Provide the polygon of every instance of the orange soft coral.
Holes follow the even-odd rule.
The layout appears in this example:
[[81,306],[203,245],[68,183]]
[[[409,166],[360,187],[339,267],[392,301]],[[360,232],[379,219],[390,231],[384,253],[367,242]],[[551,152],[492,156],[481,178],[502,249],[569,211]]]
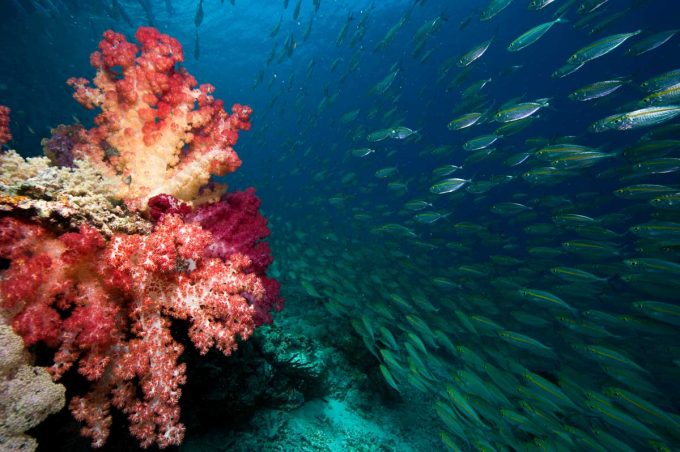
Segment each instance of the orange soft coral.
[[222,175],[236,170],[241,162],[232,147],[237,141],[239,130],[249,130],[250,107],[234,104],[231,116],[224,109],[222,101],[213,99],[214,87],[208,84],[197,86],[196,80],[184,69],[177,66],[183,59],[182,47],[176,40],[149,27],[140,27],[136,34],[140,47],[127,41],[123,35],[109,30],[105,32],[98,51],[91,54],[91,63],[98,71],[92,87],[84,78],[72,78],[67,82],[75,88],[74,98],[88,109],[101,108],[102,112],[96,118],[97,126],[87,132],[88,142],[79,144],[74,151],[76,158],[89,158],[108,175],[118,177],[120,182],[116,195],[134,209],[145,210],[147,199],[162,192],[191,203],[201,187],[207,183],[211,175]]

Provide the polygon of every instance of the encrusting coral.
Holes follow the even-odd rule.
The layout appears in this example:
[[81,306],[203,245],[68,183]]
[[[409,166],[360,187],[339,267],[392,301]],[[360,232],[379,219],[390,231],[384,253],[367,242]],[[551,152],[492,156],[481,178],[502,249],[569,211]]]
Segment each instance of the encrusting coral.
[[137,233],[149,233],[153,225],[137,212],[132,212],[122,203],[110,196],[116,182],[107,179],[87,160],[76,160],[71,162],[74,167],[50,166],[50,160],[44,157],[24,159],[14,151],[0,153],[0,211],[12,212],[39,223],[65,231],[78,229],[81,224],[89,224],[109,238],[114,232]]

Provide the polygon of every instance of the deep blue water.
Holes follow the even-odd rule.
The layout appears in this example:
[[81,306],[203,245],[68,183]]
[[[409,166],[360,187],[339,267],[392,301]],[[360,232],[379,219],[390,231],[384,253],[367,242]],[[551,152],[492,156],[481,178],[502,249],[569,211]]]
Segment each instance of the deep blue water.
[[[0,29],[0,103],[12,108],[13,147],[25,155],[40,155],[40,139],[59,123],[90,122],[94,116],[72,100],[66,78],[95,74],[87,61],[105,29],[113,28],[131,38],[138,26],[152,24],[184,44],[185,66],[199,81],[216,85],[215,97],[253,106],[253,128],[240,136],[236,149],[244,166],[225,180],[234,188],[255,186],[271,225],[275,270],[290,304],[324,306],[373,349],[371,379],[385,386],[378,366],[382,363],[398,384],[406,413],[411,405],[431,409],[435,436],[440,430],[463,450],[598,450],[618,450],[614,437],[635,450],[672,450],[680,447],[680,330],[680,208],[657,209],[647,199],[621,199],[613,191],[633,184],[658,184],[680,192],[679,168],[651,175],[634,169],[634,163],[680,156],[680,123],[677,118],[652,127],[592,133],[588,126],[606,116],[635,110],[645,93],[639,85],[647,79],[677,68],[680,39],[676,36],[655,50],[634,57],[625,54],[628,47],[657,32],[680,27],[680,3],[669,0],[609,0],[595,12],[586,26],[575,28],[586,16],[576,12],[583,0],[574,1],[564,14],[569,23],[557,24],[533,45],[517,53],[507,52],[507,44],[530,28],[553,19],[554,12],[571,0],[558,0],[540,11],[528,11],[528,0],[515,0],[489,22],[477,18],[486,1],[322,1],[317,13],[311,1],[303,0],[298,20],[293,20],[294,0],[283,10],[283,1],[204,1],[205,17],[198,30],[194,23],[197,1],[172,0],[172,14],[164,1],[152,0],[152,22],[136,0],[118,0],[132,21],[111,18],[111,0],[4,0],[0,8],[4,23]],[[493,113],[508,101],[523,102],[550,97],[550,103],[525,130],[500,138],[492,155],[472,163],[461,145],[502,125],[491,120],[464,130],[448,130],[450,120],[476,109]],[[612,154],[598,163],[544,183],[531,183],[522,176],[532,169],[551,165],[533,156],[540,148],[567,141]],[[599,38],[637,30],[643,33],[563,79],[550,76],[571,54]],[[568,99],[569,94],[589,83],[627,76],[631,81],[605,98],[582,103]],[[434,196],[432,170],[447,163],[464,167],[449,176],[472,180],[456,193]],[[403,204],[413,199],[423,199],[447,217],[430,224],[419,223]],[[418,132],[411,138],[370,143],[366,137],[373,131],[402,125]],[[550,272],[555,267],[577,268],[598,276],[602,281],[568,283]],[[573,310],[556,309],[517,293],[523,288],[544,291],[566,302]],[[466,70],[454,63],[464,52],[494,36],[489,50]],[[630,146],[669,139],[665,155],[623,155]],[[586,239],[611,247],[602,254],[573,253],[563,243]],[[527,370],[549,381],[566,394],[551,401],[532,383]],[[417,29],[438,17],[443,23],[426,38],[421,53],[412,55]],[[629,228],[656,221],[664,221],[668,231],[645,240]],[[478,354],[497,374],[464,353],[447,350],[435,331]],[[518,332],[548,347],[550,352],[501,338],[501,331]],[[462,90],[482,79],[492,79],[467,110]],[[564,214],[588,215],[590,231],[557,224]],[[385,50],[374,49],[390,28],[406,15],[408,19]],[[491,208],[507,202],[522,203],[528,210],[501,216]],[[380,94],[370,90],[396,67],[400,68],[392,85]],[[511,177],[482,193],[469,191],[470,186],[504,176]],[[664,303],[665,312],[640,310],[632,304],[643,300]],[[532,155],[525,163],[512,168],[502,162],[521,151]],[[651,405],[629,402],[611,390],[618,387]],[[393,165],[399,172],[386,180],[375,177],[375,171]],[[400,225],[412,232],[410,237],[386,232],[385,225]],[[402,367],[388,364],[379,349],[390,349]],[[352,155],[351,149],[371,147],[375,152],[361,159]],[[472,416],[450,394],[460,393],[476,414]],[[396,350],[379,331],[386,327],[397,339]],[[406,191],[393,191],[386,184],[396,181],[406,184]],[[287,38],[297,43],[291,56],[284,55]],[[356,119],[343,123],[341,116],[358,108]],[[626,259],[656,259],[633,267]],[[424,350],[416,348],[411,333],[423,340]],[[482,318],[492,320],[496,326],[473,325]],[[543,322],[517,319],[528,312]],[[431,152],[438,146],[451,147],[444,155]],[[414,346],[421,364],[403,344]],[[345,39],[337,41],[350,15]],[[448,409],[456,421],[440,414]],[[493,387],[491,396],[478,387]],[[201,53],[196,59],[196,35]]]

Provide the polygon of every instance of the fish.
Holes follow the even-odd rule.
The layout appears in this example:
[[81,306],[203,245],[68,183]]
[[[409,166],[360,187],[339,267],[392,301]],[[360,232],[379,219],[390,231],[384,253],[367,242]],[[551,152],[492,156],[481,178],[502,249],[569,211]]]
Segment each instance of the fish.
[[679,305],[655,301],[639,301],[632,303],[632,307],[644,315],[656,320],[676,326],[680,326],[680,309]]
[[568,20],[561,17],[559,17],[553,21],[547,22],[536,26],[532,28],[518,37],[509,44],[507,49],[511,52],[517,52],[535,43],[556,24],[569,22]]
[[609,404],[594,400],[585,401],[585,405],[594,412],[599,413],[601,418],[606,422],[635,436],[636,435],[648,439],[660,439],[660,437],[640,422]]
[[398,173],[398,169],[395,167],[385,167],[380,169],[375,172],[376,177],[381,178],[386,178],[391,177]]
[[432,207],[432,204],[422,200],[412,200],[407,202],[404,206],[405,209],[413,211],[419,211],[424,209],[428,207]]
[[[155,23],[155,16],[153,12],[153,5],[151,1],[152,0],[138,0],[138,2],[142,8],[144,12],[149,24],[153,26]],[[123,11],[122,8],[118,11]],[[34,5],[37,3],[33,3]]]
[[402,16],[387,32],[383,38],[376,44],[373,50],[376,51],[383,51],[387,49],[394,40],[397,34],[404,26],[407,22],[407,17]]
[[447,128],[450,130],[461,130],[472,126],[478,123],[482,118],[484,116],[483,113],[473,112],[471,113],[467,113],[459,117],[453,119],[448,123]]
[[489,20],[496,16],[502,11],[509,6],[512,0],[489,0],[489,2],[485,8],[482,11],[480,15],[480,20],[483,21]]
[[655,158],[647,160],[634,164],[632,168],[637,172],[649,174],[665,174],[680,171],[680,158],[667,157],[667,158],[662,157],[660,158]]
[[118,13],[128,25],[132,27],[133,23],[130,17],[120,3],[119,0],[112,0],[112,10],[116,11],[117,15]]
[[580,6],[577,11],[580,14],[585,15],[590,14],[599,9],[610,0],[584,0]]
[[372,142],[376,142],[384,140],[390,137],[391,137],[391,130],[393,129],[382,129],[371,133],[366,137],[367,141]]
[[666,105],[662,106],[649,107],[625,113],[612,115],[602,119],[591,126],[592,132],[600,132],[608,130],[629,130],[644,127],[654,126],[671,120],[680,115],[680,105]]
[[583,351],[584,355],[597,361],[606,364],[630,369],[643,372],[646,372],[646,370],[618,351],[607,347],[593,344],[594,345],[586,345],[578,348]]
[[394,128],[390,129],[390,138],[401,140],[405,139],[418,134],[418,131],[413,130],[407,127],[399,126]]
[[616,154],[596,151],[592,151],[588,152],[584,152],[567,155],[561,155],[550,161],[550,164],[557,169],[568,169],[583,168],[595,165],[602,160],[616,157]]
[[539,111],[540,109],[548,107],[550,99],[541,99],[531,102],[524,102],[508,106],[495,113],[494,118],[495,121],[505,123],[521,120],[529,117]]
[[[340,46],[343,43],[347,33],[350,24],[353,19],[353,16],[351,12],[349,12],[346,19],[337,36],[336,41],[336,46]],[[300,0],[297,2],[299,3]]]
[[379,368],[381,373],[383,377],[390,387],[392,387],[395,391],[400,392],[401,392],[397,383],[387,367],[380,363]]
[[606,282],[607,278],[599,277],[589,272],[575,268],[561,266],[559,267],[550,268],[551,273],[559,278],[569,282],[580,283],[585,283]]
[[411,229],[399,224],[390,223],[379,227],[376,231],[391,234],[398,236],[402,236],[414,238],[418,236]]
[[680,83],[652,93],[642,99],[640,103],[641,106],[663,106],[675,103],[680,103]]
[[[648,223],[634,225],[629,228],[629,231],[637,236],[645,238],[651,238],[664,240],[665,239],[673,240],[674,239],[680,239],[680,223],[678,223],[667,221],[653,221]],[[680,159],[676,159],[680,165]]]
[[274,38],[278,33],[280,31],[283,19],[283,15],[281,15],[279,20],[274,28],[270,31],[269,36],[270,38]]
[[537,340],[523,334],[511,331],[504,330],[497,333],[501,339],[510,344],[538,354],[542,356],[551,357],[556,357],[552,348],[548,347]]
[[400,68],[397,66],[396,68],[392,67],[390,71],[385,77],[385,78],[372,87],[370,91],[371,93],[375,93],[382,94],[386,92],[393,83],[400,71]]
[[432,171],[432,175],[437,178],[445,177],[463,168],[460,166],[449,164],[447,164],[436,168]]
[[555,295],[549,292],[536,289],[526,288],[522,288],[517,293],[523,298],[543,306],[550,308],[555,308],[564,309],[572,313],[576,314],[577,310]]
[[519,203],[511,202],[504,202],[495,204],[491,207],[491,211],[497,214],[506,216],[511,215],[515,215],[519,213],[528,211],[533,209],[532,208],[523,204]]
[[361,158],[366,157],[376,152],[375,149],[369,148],[357,148],[350,151],[353,156]]
[[615,92],[630,82],[630,78],[624,77],[622,78],[617,78],[596,82],[585,86],[576,90],[568,96],[572,100],[584,102],[605,97]]
[[431,224],[439,220],[447,217],[451,214],[450,212],[444,213],[432,211],[425,212],[420,212],[414,216],[415,221],[425,224]]
[[298,18],[300,13],[301,8],[302,0],[298,0],[294,8],[293,12],[293,16],[292,16],[294,21],[297,21]]
[[566,64],[554,71],[551,75],[552,78],[563,78],[574,73],[583,67],[586,63],[566,63]]
[[583,64],[605,55],[613,51],[629,39],[641,33],[641,29],[630,33],[622,33],[608,36],[598,40],[582,48],[569,57],[567,61],[568,64]]
[[485,135],[471,139],[463,144],[463,148],[467,151],[474,151],[487,148],[493,144],[501,138],[501,137],[494,133]]
[[457,191],[463,187],[468,183],[472,181],[470,180],[458,178],[449,178],[443,180],[436,183],[430,187],[430,192],[437,194],[444,194],[451,193]]
[[626,50],[626,55],[633,56],[638,56],[658,48],[672,39],[680,30],[678,29],[673,29],[660,32],[639,41]]
[[195,26],[196,28],[200,27],[203,21],[204,17],[203,4],[203,0],[199,0],[196,11],[194,20]]
[[649,204],[658,209],[675,211],[680,210],[680,191],[672,194],[660,196],[652,199],[649,202]]
[[673,275],[680,275],[680,265],[673,262],[661,259],[651,258],[637,258],[633,259],[625,259],[623,262],[630,268],[637,271],[659,273],[668,275],[670,278]]
[[528,7],[529,10],[536,11],[540,10],[551,4],[557,0],[530,0]]
[[566,143],[562,144],[550,145],[534,151],[534,155],[539,159],[550,162],[560,157],[564,156],[577,155],[583,153],[595,152],[595,149],[577,144]]
[[680,69],[676,69],[674,70],[668,71],[651,78],[647,80],[640,85],[646,92],[650,93],[660,91],[675,85],[680,84]]
[[615,196],[625,199],[651,199],[668,194],[677,192],[677,189],[669,186],[656,184],[636,184],[633,185],[622,187],[614,191]]
[[470,65],[476,61],[484,55],[496,37],[492,37],[492,38],[481,43],[477,45],[463,55],[459,57],[457,64],[460,67],[466,67]]

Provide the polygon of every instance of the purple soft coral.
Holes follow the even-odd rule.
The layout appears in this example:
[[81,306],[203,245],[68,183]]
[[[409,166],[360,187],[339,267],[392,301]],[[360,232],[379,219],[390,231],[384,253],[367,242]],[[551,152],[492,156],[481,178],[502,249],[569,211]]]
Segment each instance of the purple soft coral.
[[206,256],[217,257],[226,262],[236,253],[247,257],[251,263],[242,269],[246,273],[253,273],[261,276],[266,295],[255,307],[257,312],[255,319],[256,325],[271,322],[271,309],[280,310],[283,306],[283,300],[279,295],[280,284],[275,280],[265,276],[267,268],[273,261],[269,245],[262,240],[270,234],[266,220],[259,211],[260,203],[253,188],[249,188],[244,191],[228,193],[221,198],[219,202],[200,205],[193,212],[188,205],[167,194],[158,195],[149,199],[149,213],[153,221],[158,221],[166,214],[179,214],[187,221],[200,224],[201,228],[212,233],[212,240],[206,251]]
[[51,130],[52,135],[49,139],[45,138],[41,142],[45,155],[51,160],[53,164],[62,167],[74,167],[74,160],[73,149],[77,143],[81,143],[85,141],[84,135],[84,129],[80,124],[72,125],[64,125],[62,124]]
[[253,261],[248,270],[258,273],[263,273],[272,261],[269,245],[261,241],[270,234],[266,219],[259,213],[260,201],[256,196],[254,188],[249,188],[244,191],[229,193],[222,197],[218,203],[206,204],[198,207],[195,211],[188,215],[188,219],[201,225],[204,230],[210,231],[213,235],[214,242],[209,246],[209,251],[213,256],[227,259],[232,254],[237,252],[247,256]]

